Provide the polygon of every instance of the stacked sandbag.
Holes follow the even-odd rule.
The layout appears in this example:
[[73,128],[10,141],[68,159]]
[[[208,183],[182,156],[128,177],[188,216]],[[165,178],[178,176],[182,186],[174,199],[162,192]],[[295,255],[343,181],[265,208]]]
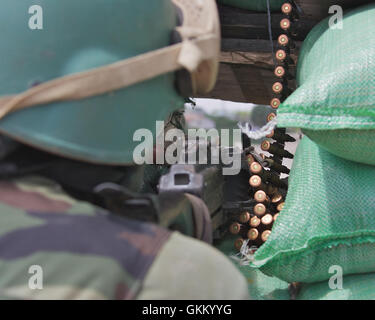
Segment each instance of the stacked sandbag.
[[305,136],[298,147],[289,180],[289,189],[284,207],[275,223],[271,234],[266,243],[259,248],[255,255],[252,266],[258,268],[267,275],[277,277],[290,283],[295,282],[310,283],[328,280],[332,276],[330,268],[334,266],[340,266],[344,275],[375,272],[375,166],[356,163],[337,157],[320,147]]
[[[306,135],[299,145],[289,179],[289,188],[285,205],[276,222],[268,240],[256,253],[252,266],[259,269],[269,276],[275,276],[285,281],[303,283],[298,299],[373,299],[375,290],[374,276],[375,272],[375,35],[375,3],[351,11],[344,16],[342,29],[330,28],[328,18],[313,29],[305,41],[299,58],[297,75],[298,89],[283,102],[278,111],[278,126],[300,128]],[[343,289],[328,286],[333,277],[332,268],[340,270],[339,278],[343,276]]]

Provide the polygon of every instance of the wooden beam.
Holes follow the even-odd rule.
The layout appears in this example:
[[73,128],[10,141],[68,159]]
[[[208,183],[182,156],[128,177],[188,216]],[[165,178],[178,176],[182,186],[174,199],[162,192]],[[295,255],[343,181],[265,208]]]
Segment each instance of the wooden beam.
[[[236,64],[240,64],[255,65],[258,67],[268,69],[273,71],[275,66],[273,58],[271,53],[267,52],[268,53],[252,52],[222,52],[220,58],[220,62],[225,63]],[[298,58],[296,54],[291,54],[291,57],[296,63]],[[292,71],[295,68],[291,67]]]
[[[270,40],[264,40],[246,39],[226,38],[222,38],[221,49],[224,52],[233,52],[237,51],[242,52],[251,52],[268,53],[272,53],[272,46]],[[298,52],[301,46],[302,42],[296,41],[296,45],[297,49],[296,52]],[[278,49],[278,44],[275,40],[273,43],[274,50]]]
[[241,52],[221,52],[220,62],[224,63],[233,64],[258,65],[256,66],[271,70],[273,69],[274,63],[272,55],[268,51],[267,53]]
[[[266,13],[262,13],[229,7],[229,6],[220,5],[219,9],[221,25],[222,38],[248,39],[261,40],[269,40],[270,38],[268,24],[268,17]],[[298,41],[303,41],[308,33],[317,22],[317,21],[306,17],[305,19],[301,20],[298,27],[299,31],[298,35],[294,39]],[[279,13],[273,13],[271,16],[271,26],[273,39],[276,41],[280,34],[284,33],[280,26],[280,22],[285,16]]]
[[[267,56],[255,58],[254,62],[257,61],[255,64],[251,63],[235,63],[235,61],[230,61],[230,56],[225,56],[224,60],[228,60],[220,64],[218,79],[215,88],[209,94],[198,96],[202,98],[210,98],[230,101],[251,103],[268,105],[273,96],[272,89],[272,85],[276,80],[273,71],[273,65],[271,61],[271,55]],[[295,87],[294,81],[290,81],[290,86]]]

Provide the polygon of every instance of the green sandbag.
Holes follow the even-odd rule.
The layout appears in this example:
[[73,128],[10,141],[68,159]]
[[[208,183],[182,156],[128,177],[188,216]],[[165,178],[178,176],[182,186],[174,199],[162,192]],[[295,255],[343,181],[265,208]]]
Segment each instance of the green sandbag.
[[369,274],[354,275],[343,277],[343,290],[331,290],[328,285],[328,281],[324,282],[317,283],[311,284],[303,284],[301,290],[298,296],[298,300],[375,300],[375,276],[374,272]]
[[337,265],[343,267],[343,275],[350,274],[375,272],[375,167],[352,162],[335,156],[321,148],[305,136],[298,147],[289,180],[289,188],[284,208],[280,214],[272,230],[272,234],[266,243],[259,248],[255,255],[255,260],[251,266],[258,268],[266,274],[274,276],[288,282],[304,282],[309,283],[327,280],[333,275],[328,272],[331,266]]
[[247,280],[248,284],[249,296],[251,300],[290,300],[290,296],[287,283],[277,278],[267,276],[259,270],[250,268],[248,265],[241,266],[238,262],[233,260],[231,257],[235,256],[237,252],[234,249],[233,245],[236,238],[230,235],[215,244],[215,247],[221,251],[231,259],[235,264]]
[[305,40],[299,56],[297,75],[298,88],[280,107],[278,113],[278,125],[282,127],[300,127],[313,140],[323,147],[336,155],[352,161],[375,165],[375,38],[374,34],[375,26],[375,3],[354,10],[344,16],[342,30],[329,29],[328,18],[314,28]]
[[[267,11],[267,1],[265,0],[218,0],[218,2],[227,5],[239,8],[250,10],[259,11],[263,12]],[[270,6],[270,10],[275,11],[280,11],[281,9],[282,4],[286,2],[285,0],[269,0]]]

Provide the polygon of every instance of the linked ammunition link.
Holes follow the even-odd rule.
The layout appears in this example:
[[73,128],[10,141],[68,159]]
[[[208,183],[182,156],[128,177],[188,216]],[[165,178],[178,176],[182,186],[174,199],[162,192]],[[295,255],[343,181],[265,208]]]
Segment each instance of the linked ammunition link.
[[[273,132],[261,143],[261,149],[270,156],[255,153],[254,149],[247,150],[246,161],[246,166],[248,166],[249,177],[249,189],[250,203],[254,203],[246,213],[242,213],[244,218],[240,219],[240,214],[232,222],[229,228],[230,233],[240,236],[234,243],[235,249],[240,250],[243,246],[247,239],[249,248],[259,248],[270,237],[273,226],[283,208],[288,187],[287,178],[281,178],[281,174],[287,175],[291,172],[283,163],[283,158],[293,159],[293,155],[285,149],[286,143],[295,142],[294,138],[286,133],[286,129],[280,128],[275,128]],[[279,107],[293,91],[289,85],[289,81],[294,79],[295,62],[290,54],[295,50],[296,46],[293,39],[298,33],[300,16],[294,2],[282,4],[281,11],[285,16],[280,22],[280,27],[283,33],[279,36],[278,41],[279,47],[276,53],[276,63],[274,73],[276,80],[272,87],[274,96],[270,102],[273,111],[267,117],[267,121],[272,121],[276,116],[276,112]]]

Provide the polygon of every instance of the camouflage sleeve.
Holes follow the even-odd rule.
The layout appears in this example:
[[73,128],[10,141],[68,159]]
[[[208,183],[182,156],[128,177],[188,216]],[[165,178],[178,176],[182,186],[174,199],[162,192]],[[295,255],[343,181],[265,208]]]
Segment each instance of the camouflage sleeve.
[[0,182],[0,299],[133,299],[140,289],[143,280],[160,249],[170,236],[168,231],[151,224],[141,223],[112,215],[89,204],[72,199],[65,194],[54,184],[44,180],[34,179],[32,181]]
[[137,297],[141,299],[246,299],[247,292],[245,280],[227,258],[214,248],[203,243],[152,225],[114,216],[87,203],[74,200],[67,195],[53,182],[37,178],[8,182],[0,182],[0,299],[133,299]]
[[209,299],[216,300],[236,300],[248,298],[248,292],[246,280],[234,265],[229,260],[226,256],[216,249],[204,243],[184,236],[178,233],[173,233],[167,242],[161,250],[147,275],[137,299],[142,300],[163,300],[167,299],[188,300],[192,299],[205,300]]

